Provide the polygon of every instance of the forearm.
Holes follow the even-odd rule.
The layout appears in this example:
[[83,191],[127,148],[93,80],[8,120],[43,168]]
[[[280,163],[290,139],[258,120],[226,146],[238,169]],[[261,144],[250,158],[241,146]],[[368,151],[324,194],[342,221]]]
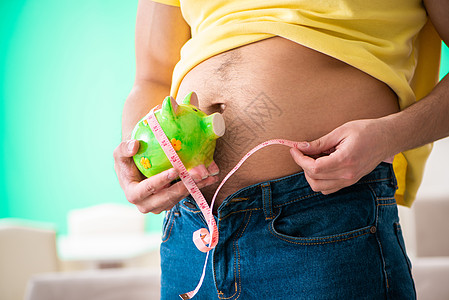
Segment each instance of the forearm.
[[137,122],[149,112],[151,108],[161,103],[166,96],[169,96],[170,91],[170,87],[169,85],[153,81],[139,80],[141,81],[136,81],[124,105],[122,117],[122,140],[127,140],[131,138],[132,131]]
[[389,146],[391,155],[418,147],[445,137],[449,136],[449,76],[445,76],[429,95],[401,112],[382,118],[386,127],[385,132],[389,132]]
[[161,103],[166,96],[169,96],[171,79],[174,67],[180,58],[180,49],[190,37],[190,28],[183,18],[180,8],[151,1],[139,0],[136,22],[135,40],[136,60],[136,72],[134,85],[124,105],[122,119],[122,140],[128,140],[131,136],[132,130],[138,121],[148,113],[151,108]]

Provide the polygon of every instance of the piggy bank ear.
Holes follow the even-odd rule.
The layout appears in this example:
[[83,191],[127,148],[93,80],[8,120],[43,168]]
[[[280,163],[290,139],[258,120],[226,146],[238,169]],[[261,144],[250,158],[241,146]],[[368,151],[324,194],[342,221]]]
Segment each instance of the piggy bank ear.
[[162,104],[162,108],[161,112],[164,117],[169,118],[173,118],[175,117],[175,113],[178,106],[178,105],[174,99],[170,96],[165,98]]
[[195,92],[190,92],[192,93],[187,94],[184,99],[183,98],[182,104],[190,104],[195,106],[198,107],[199,103],[197,95]]

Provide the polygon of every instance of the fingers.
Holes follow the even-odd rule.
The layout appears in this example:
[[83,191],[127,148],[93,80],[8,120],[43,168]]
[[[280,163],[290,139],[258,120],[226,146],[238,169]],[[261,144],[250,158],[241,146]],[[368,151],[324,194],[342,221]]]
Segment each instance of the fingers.
[[304,170],[313,170],[316,168],[316,164],[315,159],[312,158],[303,154],[302,152],[295,148],[290,148],[290,152],[295,162]]
[[134,163],[132,158],[137,152],[139,148],[139,142],[136,140],[130,140],[128,141],[122,141],[119,145],[114,151],[113,155],[114,159],[114,167],[121,183],[127,182],[132,178],[136,180],[139,178],[142,178],[140,173],[137,169]]
[[139,148],[139,142],[136,140],[127,140],[129,141],[124,141],[120,143],[118,147],[114,150],[114,157],[116,161],[120,161],[124,160],[127,161],[127,158],[131,158],[132,156],[136,154]]
[[322,179],[315,179],[310,176],[306,173],[305,174],[306,180],[307,180],[312,190],[316,192],[320,192],[325,195],[327,195],[338,191],[343,188],[351,185],[357,182],[355,181],[344,179],[328,179],[330,180]]
[[[165,185],[162,189],[156,190],[152,184],[146,189],[142,190],[150,195],[145,198],[140,200],[136,205],[142,213],[152,212],[157,214],[163,211],[170,209],[189,194],[183,182],[178,182],[170,186]],[[211,175],[204,166],[197,166],[189,172],[192,178],[200,189],[215,183],[219,180],[218,176]],[[166,181],[160,181],[161,186]]]
[[219,174],[219,169],[217,165],[213,160],[212,162],[207,169],[210,175],[210,176],[214,176]]
[[115,149],[113,154],[114,160],[114,168],[117,174],[118,179],[121,186],[124,191],[126,191],[127,186],[130,182],[143,180],[145,178],[139,171],[134,163],[132,156],[138,152],[139,146],[139,142],[136,140],[132,140],[128,141],[124,141]]
[[340,153],[335,152],[328,156],[321,157],[316,159],[306,156],[297,149],[291,147],[290,151],[293,158],[298,165],[303,169],[306,178],[313,191],[320,192],[324,194],[329,194],[337,191],[344,187],[351,185],[357,182],[358,178],[355,174],[351,173],[351,168],[344,168],[343,164],[338,156]]
[[329,154],[334,150],[336,145],[340,143],[341,139],[338,132],[339,128],[320,138],[310,142],[302,142],[297,144],[297,148],[303,153],[309,155],[315,155],[325,153]]
[[130,194],[128,200],[131,204],[138,204],[141,199],[145,199],[161,190],[168,185],[175,179],[178,177],[178,172],[173,168],[150,177],[139,182],[131,182],[128,188],[130,190]]
[[[183,183],[179,182],[172,185],[171,182],[179,176],[178,172],[173,168],[147,178],[138,170],[133,160],[133,156],[139,151],[139,142],[136,140],[124,141],[114,150],[114,167],[116,171],[118,179],[127,199],[130,203],[135,204],[140,211],[144,213],[152,212],[159,213],[172,207],[182,199],[186,197],[189,193]],[[200,188],[216,183],[218,179],[219,168],[214,161],[206,168],[203,164],[192,169],[189,173]]]
[[[348,122],[337,128],[328,134],[310,143],[297,143],[297,149],[291,149],[291,154],[296,163],[302,167],[308,182],[314,191],[319,191],[325,194],[331,193],[355,183],[362,177],[370,172],[384,159],[390,155],[384,150],[385,142],[383,126],[379,123],[381,119],[367,119]],[[330,154],[316,158],[310,157],[318,154]]]
[[305,171],[316,179],[331,179],[336,177],[334,176],[343,176],[341,173],[342,169],[341,167],[340,160],[337,156],[338,154],[334,154],[317,158],[316,159],[305,155],[295,148],[291,148],[290,151],[291,154],[296,163]]
[[[154,195],[152,201],[147,204],[153,206],[159,207],[155,211],[154,209],[150,212],[155,213],[159,213],[166,210],[170,209],[180,201],[189,195],[189,193],[182,181],[177,183],[165,189]],[[197,181],[199,177],[193,177],[197,185],[200,189],[215,183],[218,181],[218,177],[209,177],[205,179]]]
[[302,142],[297,144],[297,150],[293,148],[291,150],[291,154],[297,164],[301,166],[305,170],[321,179],[333,178],[342,168],[342,163],[346,160],[344,148],[345,135],[342,127],[336,129],[324,136],[311,142]]

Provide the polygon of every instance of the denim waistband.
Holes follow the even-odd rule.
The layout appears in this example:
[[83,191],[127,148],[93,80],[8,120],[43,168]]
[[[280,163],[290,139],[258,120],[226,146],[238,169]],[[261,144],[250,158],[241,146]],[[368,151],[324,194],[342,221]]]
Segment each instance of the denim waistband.
[[[290,175],[280,178],[266,181],[245,187],[226,197],[218,210],[219,215],[225,215],[232,211],[246,210],[251,209],[266,209],[264,204],[267,200],[270,201],[270,207],[275,208],[297,201],[322,194],[322,193],[313,191],[307,181],[303,171],[295,174]],[[351,187],[358,185],[363,184],[387,181],[396,186],[397,184],[392,165],[388,163],[382,162],[371,172],[362,178],[355,184]],[[190,195],[191,202],[194,202]],[[287,193],[290,196],[286,197]],[[270,212],[265,213],[270,214]]]

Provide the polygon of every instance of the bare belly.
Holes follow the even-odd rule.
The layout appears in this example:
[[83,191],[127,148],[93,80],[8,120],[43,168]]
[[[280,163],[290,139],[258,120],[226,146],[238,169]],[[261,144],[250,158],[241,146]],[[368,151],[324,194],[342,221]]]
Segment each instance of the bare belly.
[[[365,73],[343,62],[280,37],[274,37],[226,52],[208,59],[197,66],[186,75],[182,82],[177,97],[181,97],[194,90],[198,95],[200,109],[207,113],[222,112],[226,123],[226,134],[218,140],[214,158],[220,169],[221,179],[235,166],[245,153],[258,144],[270,139],[280,138],[298,141],[311,141],[324,135],[346,122],[357,119],[376,118],[396,112],[398,107],[396,94],[385,84]],[[290,155],[288,147],[275,145],[265,148],[250,157],[222,188],[216,202],[216,208],[225,197],[246,186],[263,181],[277,178],[301,171]],[[218,184],[203,189],[203,193],[210,202]]]

